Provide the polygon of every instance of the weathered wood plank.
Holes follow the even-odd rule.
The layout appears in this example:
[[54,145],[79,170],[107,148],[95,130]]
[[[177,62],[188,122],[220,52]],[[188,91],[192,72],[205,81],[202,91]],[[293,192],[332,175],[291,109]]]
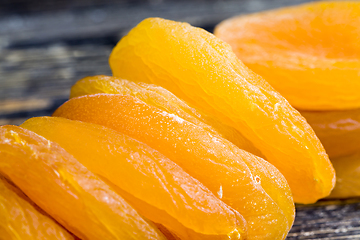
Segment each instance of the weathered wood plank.
[[85,45],[75,46],[68,46],[56,45],[43,48],[15,49],[5,49],[1,51],[0,60],[0,101],[4,101],[8,99],[16,99],[18,100],[32,98],[64,98],[68,96],[70,88],[75,81],[81,78],[89,75],[106,74],[111,74],[108,64],[108,59],[112,46]]
[[101,5],[91,8],[85,8],[80,10],[47,12],[38,12],[35,14],[6,16],[0,19],[0,46],[6,47],[11,46],[13,47],[26,46],[33,44],[42,44],[50,42],[69,41],[76,39],[84,40],[91,39],[95,41],[101,36],[115,37],[117,39],[142,20],[149,17],[161,17],[174,20],[190,22],[193,25],[212,29],[216,24],[225,19],[238,14],[254,12],[284,6],[297,4],[307,2],[306,0],[237,0],[225,1],[149,1],[144,4],[133,5],[127,6],[123,4]]
[[295,222],[289,234],[287,239],[360,239],[360,199],[351,199],[347,200],[334,200],[336,201],[323,200],[311,205],[296,205],[297,212]]

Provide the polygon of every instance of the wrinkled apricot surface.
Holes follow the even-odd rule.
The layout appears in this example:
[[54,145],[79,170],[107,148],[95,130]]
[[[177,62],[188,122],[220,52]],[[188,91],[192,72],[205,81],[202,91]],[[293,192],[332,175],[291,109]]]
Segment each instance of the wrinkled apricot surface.
[[251,71],[241,62],[237,58],[228,45],[204,30],[192,27],[188,24],[154,18],[144,20],[117,44],[110,56],[110,66],[115,76],[137,82],[143,81],[158,84],[197,107],[202,111],[235,128],[248,139],[261,151],[268,161],[278,168],[286,178],[291,188],[296,202],[303,203],[311,203],[328,195],[335,184],[335,174],[332,166],[320,142],[303,117],[277,92],[263,79]]
[[312,127],[324,146],[335,169],[337,177],[335,187],[329,197],[332,198],[342,198],[360,196],[360,192],[358,188],[360,185],[360,154],[360,109],[354,109],[356,110],[332,111],[301,111],[301,113]]
[[197,180],[191,177],[178,166],[158,152],[144,144],[116,131],[94,124],[53,117],[43,117],[28,119],[22,126],[56,142],[93,172],[120,188],[118,190],[125,199],[144,216],[153,221],[163,225],[182,239],[243,239],[246,235],[246,228],[245,221],[239,213],[229,207],[217,198]]
[[166,239],[154,226],[146,221],[122,198],[107,185],[83,166],[72,156],[57,144],[42,137],[28,130],[15,126],[1,126],[0,131],[0,173],[4,175],[17,185],[27,196],[62,225],[81,239],[157,239]]
[[5,240],[52,240],[69,240],[74,239],[69,233],[53,220],[38,210],[38,208],[34,207],[34,203],[23,194],[20,190],[10,183],[4,178],[0,176],[0,239]]
[[296,6],[236,17],[226,20],[218,25],[215,30],[215,35],[230,44],[237,56],[251,69],[262,76],[292,104],[296,109],[313,110],[330,110],[360,108],[360,47],[359,43],[360,35],[360,2],[354,1],[328,2],[324,1]]
[[314,130],[316,134],[319,138],[324,146],[332,162],[332,158],[338,158],[344,156],[351,155],[360,152],[360,109],[354,109],[356,110],[333,111],[301,111],[301,113]]
[[71,89],[70,98],[86,95],[100,93],[117,94],[134,96],[138,99],[143,101],[152,106],[156,107],[169,113],[175,114],[180,117],[213,133],[220,133],[224,138],[229,140],[240,148],[249,152],[253,153],[258,156],[263,157],[261,152],[248,140],[235,129],[224,124],[212,117],[201,112],[197,109],[193,108],[183,101],[167,90],[157,85],[138,82],[138,83],[109,76],[100,75],[94,76],[86,77],[78,81]]
[[[248,239],[284,239],[291,227],[294,219],[294,206],[290,190],[285,179],[277,169],[262,159],[238,148],[223,138],[214,131],[207,131],[210,127],[203,123],[198,125],[188,121],[171,112],[164,111],[132,96],[113,95],[109,94],[98,94],[74,98],[64,104],[53,115],[71,119],[94,123],[106,126],[128,135],[147,144],[167,156],[191,175],[199,180],[223,201],[241,213],[247,221],[249,226]],[[129,92],[133,91],[130,82],[123,82]],[[157,98],[155,93],[147,102],[153,103]],[[137,91],[136,96],[141,96],[145,91]]]
[[356,197],[360,196],[360,152],[352,155],[335,158],[331,159],[332,162],[336,171],[337,178],[336,181],[336,185],[334,189],[330,194],[329,198],[343,198]]

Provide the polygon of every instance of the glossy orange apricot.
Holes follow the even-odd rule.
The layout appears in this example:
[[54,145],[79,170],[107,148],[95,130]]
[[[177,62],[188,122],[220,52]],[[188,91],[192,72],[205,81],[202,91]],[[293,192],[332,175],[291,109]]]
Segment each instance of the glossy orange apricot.
[[224,124],[212,117],[201,112],[197,109],[188,105],[187,103],[183,101],[167,90],[157,85],[138,82],[138,83],[110,76],[99,75],[97,76],[89,76],[77,81],[71,89],[70,98],[86,95],[101,93],[129,95],[133,96],[140,100],[144,101],[148,104],[178,116],[213,133],[220,133],[224,138],[229,140],[237,146],[242,149],[252,153],[258,156],[263,157],[262,153],[248,140],[237,130]]
[[360,109],[353,109],[355,110],[331,111],[301,111],[301,113],[314,130],[324,146],[332,162],[333,158],[337,158],[354,154],[360,151]]
[[[294,206],[290,190],[285,179],[277,169],[262,159],[238,148],[214,131],[207,131],[212,128],[204,123],[195,124],[182,118],[175,114],[153,106],[147,102],[156,103],[156,97],[151,97],[144,102],[130,95],[97,94],[73,98],[60,107],[53,115],[71,119],[94,123],[106,126],[128,135],[147,144],[167,156],[191,175],[199,180],[223,201],[241,213],[249,224],[248,239],[284,239],[291,227],[294,219]],[[127,82],[122,82],[131,89]],[[142,95],[139,91],[137,96]]]
[[31,130],[51,140],[56,142],[88,168],[117,187],[116,191],[120,193],[127,201],[145,217],[164,226],[182,239],[244,239],[246,235],[246,223],[240,214],[225,204],[217,198],[197,180],[191,177],[178,166],[158,152],[144,144],[116,131],[99,125],[61,118],[49,117],[41,117],[28,120],[20,126]]
[[262,76],[296,108],[306,110],[325,110],[352,109],[360,107],[360,47],[359,43],[360,35],[360,1],[323,1],[235,17],[224,21],[215,28],[215,35],[230,44],[237,56],[252,70]]
[[34,203],[28,198],[16,187],[1,176],[0,177],[0,239],[9,240],[52,240],[50,239],[59,240],[69,240],[74,239],[67,231],[52,219],[39,210],[39,208],[34,206]]
[[329,197],[330,198],[343,198],[360,196],[359,185],[360,187],[360,154],[360,109],[353,109],[355,110],[333,111],[301,111],[301,113],[312,127],[324,146],[336,171],[337,178],[335,187]]
[[360,196],[360,152],[347,156],[344,156],[336,158],[331,159],[332,162],[336,170],[337,178],[336,185],[334,189],[328,198],[343,198],[356,197]]
[[286,178],[292,190],[295,202],[304,203],[311,203],[329,195],[335,183],[335,173],[323,147],[311,128],[300,114],[277,92],[261,77],[248,69],[233,53],[230,46],[204,30],[192,27],[188,24],[175,22],[156,18],[144,20],[119,42],[112,52],[109,61],[114,76],[137,82],[155,83],[167,89],[179,97],[195,106],[202,111],[235,128],[258,148],[270,163],[277,167]]
[[157,239],[166,239],[154,225],[143,219],[128,203],[106,184],[78,162],[75,158],[54,142],[48,140],[28,130],[15,126],[0,126],[0,173],[13,182],[34,202],[58,222],[81,239]]

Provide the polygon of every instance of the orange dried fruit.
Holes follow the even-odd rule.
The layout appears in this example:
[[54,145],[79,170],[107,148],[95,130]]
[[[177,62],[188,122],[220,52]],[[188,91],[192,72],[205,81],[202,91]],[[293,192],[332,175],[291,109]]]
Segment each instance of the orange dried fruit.
[[155,83],[169,90],[177,96],[197,107],[202,111],[235,128],[258,148],[270,163],[277,167],[286,178],[291,188],[295,202],[304,203],[310,203],[327,196],[335,185],[335,174],[332,166],[320,142],[303,117],[277,92],[262,78],[248,69],[235,55],[231,50],[230,46],[204,30],[192,27],[188,24],[155,18],[144,20],[117,44],[110,56],[110,65],[114,76],[137,82]]
[[360,33],[360,2],[354,1],[324,1],[279,9],[235,17],[224,21],[215,28],[215,35],[230,44],[237,56],[252,70],[262,76],[292,104],[295,108],[307,110],[327,110],[360,108],[360,47],[359,43]]
[[46,215],[28,198],[16,187],[1,176],[0,177],[0,239],[7,240],[48,240],[52,239],[61,240],[69,240],[74,239],[70,234],[57,223]]
[[358,188],[360,184],[359,180],[360,176],[359,166],[360,168],[360,147],[359,143],[360,139],[360,109],[353,109],[355,110],[333,111],[301,111],[301,113],[312,127],[324,146],[335,169],[337,177],[335,187],[328,198],[345,198],[349,197],[360,196],[360,192]]
[[332,162],[336,171],[337,178],[336,183],[334,190],[330,194],[329,198],[343,198],[356,197],[360,196],[360,152],[352,155],[335,158],[331,159]]
[[117,186],[116,190],[136,209],[145,217],[164,226],[182,239],[244,239],[246,235],[246,222],[239,213],[228,206],[217,198],[197,180],[191,177],[178,166],[158,152],[144,144],[116,131],[99,125],[60,118],[48,117],[30,119],[20,126],[31,130],[57,143],[76,158],[90,170]]
[[359,74],[360,64],[360,48],[358,42],[360,35],[360,2],[343,2],[327,2],[313,3],[292,7],[232,18],[220,24],[216,29],[216,35],[229,43],[233,48],[238,57],[250,68],[264,77],[297,108],[301,109],[301,113],[312,127],[327,151],[337,173],[337,183],[330,197],[344,197],[355,196],[360,193],[356,190],[358,175],[356,167],[360,161],[357,154],[360,150],[359,140],[360,92]]
[[79,163],[76,159],[57,144],[42,137],[28,130],[15,126],[0,126],[0,172],[14,183],[33,201],[62,225],[81,239],[166,239],[163,235],[151,224],[140,216],[129,204],[100,179]]
[[294,219],[294,206],[290,190],[285,179],[277,169],[262,159],[238,148],[224,138],[209,126],[204,123],[194,123],[179,117],[175,112],[182,112],[173,105],[172,112],[165,111],[152,105],[160,103],[161,98],[167,91],[158,87],[158,94],[149,90],[150,86],[123,81],[117,88],[113,88],[112,91],[121,91],[120,85],[128,91],[145,100],[146,96],[151,93],[151,97],[144,102],[132,96],[126,95],[100,94],[84,96],[71,99],[59,108],[53,115],[76,120],[95,123],[109,127],[132,137],[149,145],[171,159],[191,175],[200,181],[223,201],[243,215],[249,226],[248,239],[284,239],[291,227]]
[[354,154],[360,151],[360,109],[353,109],[355,110],[333,111],[301,111],[301,113],[314,130],[317,136],[318,136],[326,150],[332,162],[334,158],[337,158]]
[[212,117],[201,112],[197,109],[193,108],[183,101],[167,90],[157,85],[138,82],[138,83],[109,76],[100,75],[96,76],[86,77],[76,82],[71,89],[70,98],[86,95],[101,93],[129,95],[136,97],[136,98],[145,102],[150,105],[178,116],[215,134],[220,133],[225,138],[229,140],[237,146],[242,149],[252,153],[258,156],[263,157],[261,152],[248,140],[235,129],[224,124]]

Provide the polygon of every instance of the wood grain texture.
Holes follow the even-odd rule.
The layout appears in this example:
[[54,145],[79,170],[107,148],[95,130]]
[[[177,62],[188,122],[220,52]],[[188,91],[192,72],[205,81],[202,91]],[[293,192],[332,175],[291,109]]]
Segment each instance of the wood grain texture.
[[296,219],[287,239],[332,239],[360,239],[360,199],[356,198],[355,199],[341,200],[322,200],[315,204],[309,205],[296,205]]
[[[210,30],[219,22],[229,17],[242,13],[249,13],[284,6],[293,5],[305,2],[304,0],[260,0],[204,1],[163,1],[159,0],[145,1],[141,4],[137,0],[133,4],[115,3],[110,4],[108,0],[108,4],[98,4],[93,7],[85,5],[82,7],[74,7],[69,10],[55,11],[33,11],[27,14],[16,14],[0,18],[0,47],[27,47],[32,44],[43,45],[50,42],[66,41],[71,42],[101,39],[105,37],[110,38],[115,36],[117,39],[142,20],[149,17],[160,17],[180,21],[185,21],[196,26],[204,27]],[[61,2],[57,0],[54,4]],[[69,4],[68,1],[63,1]],[[75,3],[79,1],[74,0]]]
[[[96,1],[75,0],[71,1],[58,0],[49,2],[42,1],[32,6],[29,1],[15,0],[6,2],[0,6],[0,87],[0,125],[11,124],[19,125],[28,118],[35,116],[51,115],[54,110],[68,99],[70,87],[80,78],[91,75],[103,74],[107,75],[111,74],[108,64],[108,57],[112,48],[120,38],[131,28],[146,17],[157,16],[180,21],[186,21],[211,31],[216,24],[226,18],[242,13],[246,13],[306,2],[301,0],[258,0],[228,1],[149,1],[124,1],[107,0],[100,3]],[[360,239],[360,198],[349,200],[321,201],[312,205],[297,205],[297,216],[293,227],[287,239]]]

